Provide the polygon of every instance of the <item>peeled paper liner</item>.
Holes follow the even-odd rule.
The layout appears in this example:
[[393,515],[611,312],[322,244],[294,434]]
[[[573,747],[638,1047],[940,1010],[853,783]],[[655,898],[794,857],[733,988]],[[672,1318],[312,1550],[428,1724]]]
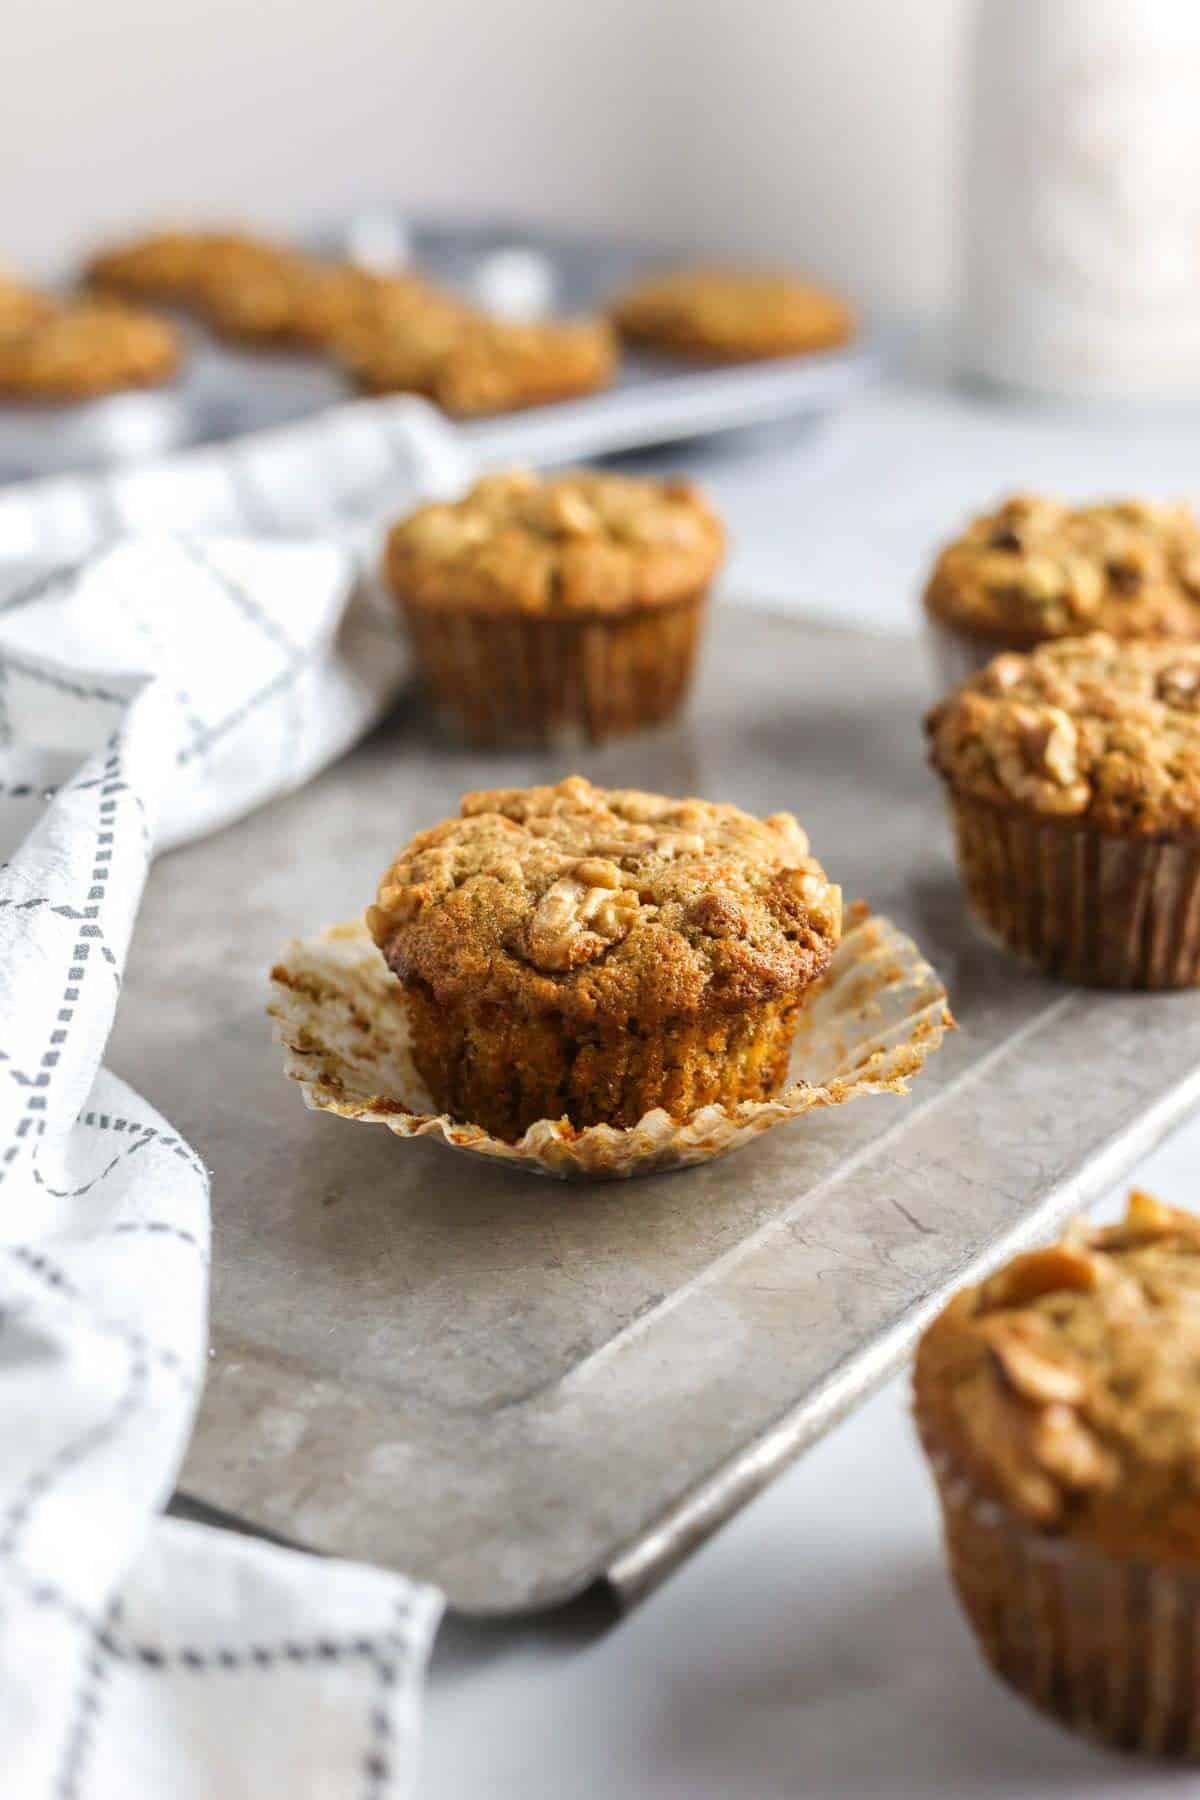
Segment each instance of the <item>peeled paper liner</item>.
[[300,1083],[306,1106],[360,1123],[383,1125],[401,1138],[432,1137],[458,1149],[561,1179],[617,1179],[704,1162],[737,1148],[771,1128],[820,1108],[879,1093],[901,1093],[952,1024],[944,986],[914,944],[884,917],[868,916],[851,925],[818,989],[801,1012],[786,1088],[771,1101],[704,1106],[682,1123],[656,1108],[629,1129],[600,1125],[578,1130],[566,1120],[537,1120],[516,1144],[497,1139],[480,1127],[431,1112],[431,1101],[411,1059],[408,1021],[402,992],[361,922],[332,926],[315,937],[291,944],[272,972],[274,1018],[288,1076]]

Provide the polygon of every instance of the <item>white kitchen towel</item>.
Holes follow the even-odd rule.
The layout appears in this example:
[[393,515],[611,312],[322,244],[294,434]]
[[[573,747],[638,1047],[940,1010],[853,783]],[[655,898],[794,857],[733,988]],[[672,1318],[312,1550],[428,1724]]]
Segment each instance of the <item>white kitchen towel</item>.
[[[389,511],[464,478],[453,437],[417,402],[358,406],[259,440],[112,477],[47,482],[0,494],[0,1331],[0,1792],[17,1800],[293,1800],[296,1795],[378,1800],[411,1793],[418,1689],[441,1598],[401,1576],[312,1557],[163,1517],[202,1387],[206,1339],[208,1176],[200,1158],[152,1108],[102,1067],[135,914],[152,856],[303,781],[364,731],[386,707],[403,669],[395,637],[378,618],[355,557]],[[316,529],[324,541],[266,541]]]

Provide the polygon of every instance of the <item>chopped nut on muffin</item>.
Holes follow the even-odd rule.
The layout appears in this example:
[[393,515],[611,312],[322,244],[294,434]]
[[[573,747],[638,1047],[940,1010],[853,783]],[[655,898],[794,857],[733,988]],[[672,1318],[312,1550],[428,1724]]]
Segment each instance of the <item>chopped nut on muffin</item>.
[[828,963],[840,936],[841,896],[809,853],[808,841],[790,814],[758,820],[729,805],[599,789],[575,776],[551,788],[497,790],[465,796],[460,816],[417,835],[385,874],[367,923],[389,966],[402,983],[412,1028],[414,1060],[438,1108],[513,1141],[540,1118],[627,1127],[658,1106],[680,1119],[706,1104],[768,1099],[784,1083],[798,1006]]
[[686,484],[579,471],[545,479],[521,471],[484,478],[461,501],[425,506],[391,529],[385,555],[385,576],[412,633],[419,666],[442,706],[478,739],[545,738],[572,728],[594,738],[662,721],[678,708],[690,680],[708,589],[724,549],[721,524],[697,491]]
[[737,361],[787,356],[843,344],[853,335],[853,318],[844,302],[828,291],[792,274],[721,268],[692,268],[651,275],[634,282],[614,303],[613,318],[622,335],[636,342],[689,357]]

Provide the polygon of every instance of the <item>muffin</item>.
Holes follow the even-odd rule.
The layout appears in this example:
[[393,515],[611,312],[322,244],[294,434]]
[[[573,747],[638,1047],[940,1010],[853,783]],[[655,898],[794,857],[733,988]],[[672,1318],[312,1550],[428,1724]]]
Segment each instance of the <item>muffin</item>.
[[23,331],[0,337],[0,397],[12,400],[55,402],[82,400],[166,382],[177,372],[181,358],[178,337],[169,324],[152,313],[107,301],[83,301],[49,312]]
[[1200,982],[1200,644],[1118,640],[1098,633],[1043,645],[1028,655],[1007,652],[953,692],[926,719],[933,766],[945,784],[963,882],[976,917],[996,938],[1049,973],[1092,986],[1152,989],[1189,987]]
[[840,940],[841,896],[809,853],[807,837],[787,813],[759,820],[729,805],[601,789],[575,776],[554,786],[481,792],[464,797],[460,815],[415,836],[384,876],[366,926],[403,988],[416,1066],[438,1109],[513,1143],[539,1119],[630,1127],[655,1108],[684,1120],[702,1106],[770,1098],[784,1083],[798,1010]]
[[1077,507],[1027,493],[1013,497],[977,519],[938,555],[923,598],[944,686],[966,677],[1003,649],[1028,650],[1048,640],[1102,630],[1117,638],[1154,637],[1200,641],[1200,523],[1189,507],[1126,499]]
[[619,332],[633,342],[690,358],[736,362],[788,356],[845,344],[853,334],[853,318],[844,301],[817,285],[788,274],[720,268],[695,268],[650,275],[632,283],[613,304],[612,315]]
[[7,274],[4,269],[0,267],[0,339],[23,334],[58,310],[58,303],[49,295]]
[[1097,1229],[1080,1222],[1055,1247],[1021,1254],[998,1274],[957,1294],[922,1337],[915,1364],[915,1418],[939,1488],[951,1574],[964,1609],[992,1669],[1028,1699],[1066,1723],[1117,1746],[1194,1757],[1200,1749],[1200,1696],[1194,1652],[1200,1630],[1200,1219],[1134,1192],[1123,1225]]
[[239,232],[224,230],[181,229],[160,231],[115,245],[96,254],[83,270],[87,286],[121,298],[191,308],[197,305],[206,288],[236,269],[256,265],[278,254],[274,246]]
[[663,721],[679,708],[689,684],[704,620],[707,592],[723,552],[722,526],[699,494],[687,484],[583,471],[545,478],[518,471],[484,478],[457,504],[429,504],[392,528],[385,550],[385,579],[408,623],[420,672],[443,710],[476,741],[545,741],[567,731],[594,739]]
[[369,393],[414,392],[430,398],[452,416],[466,418],[514,411],[589,394],[611,385],[616,366],[615,339],[604,320],[574,320],[521,323],[486,317],[447,297],[441,304],[417,306],[404,318],[367,319],[339,336],[333,345],[344,370],[359,387]]

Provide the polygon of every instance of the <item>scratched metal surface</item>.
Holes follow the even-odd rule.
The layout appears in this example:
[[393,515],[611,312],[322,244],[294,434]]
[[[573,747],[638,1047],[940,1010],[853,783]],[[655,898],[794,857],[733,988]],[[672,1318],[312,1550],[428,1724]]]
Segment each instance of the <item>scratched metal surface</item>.
[[[719,609],[691,719],[676,728],[571,756],[471,754],[434,739],[413,707],[309,789],[157,867],[142,911],[112,1061],[199,1149],[214,1169],[213,1359],[205,1402],[180,1486],[197,1500],[289,1540],[406,1569],[435,1581],[468,1613],[520,1612],[558,1601],[600,1580],[633,1601],[894,1366],[950,1287],[1103,1189],[1194,1103],[1200,1064],[1200,996],[1113,997],[1055,988],[993,951],[965,921],[918,729],[927,678],[918,647],[729,607]],[[307,1112],[281,1072],[263,1012],[266,969],[283,940],[360,909],[394,848],[473,786],[556,778],[573,765],[598,780],[731,799],[758,811],[794,808],[849,895],[862,894],[914,933],[947,980],[961,1027],[904,1100],[881,1097],[785,1127],[724,1162],[619,1186],[562,1187]]]

